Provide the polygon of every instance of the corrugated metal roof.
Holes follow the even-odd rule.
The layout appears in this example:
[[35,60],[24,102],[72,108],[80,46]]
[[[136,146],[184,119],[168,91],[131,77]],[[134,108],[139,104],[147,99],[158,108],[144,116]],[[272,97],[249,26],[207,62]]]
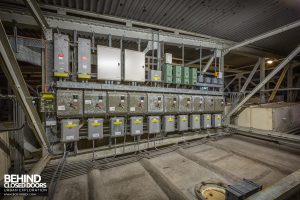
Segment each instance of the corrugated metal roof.
[[[166,0],[162,1],[152,0],[78,0],[74,1],[70,0],[40,0],[41,3],[66,7],[95,12],[102,14],[116,16],[165,26],[205,34],[238,42],[255,36],[300,19],[300,2],[296,0],[221,0]],[[299,29],[296,31],[292,31],[288,33],[288,39],[283,33],[281,37],[275,37],[269,42],[264,41],[255,43],[264,48],[276,50],[278,52],[289,52],[299,41],[296,36],[299,35]],[[279,38],[285,38],[285,40],[291,40],[287,44],[296,44],[294,45],[287,45]]]
[[[300,20],[300,4],[299,0],[200,0],[165,0],[161,1],[157,0],[40,0],[40,4],[46,4],[99,13],[100,14],[115,16],[169,27],[195,32],[238,42],[258,35],[295,21]],[[298,28],[258,42],[255,45],[279,54],[284,53],[288,53],[300,43],[299,28]],[[22,3],[22,0],[0,0],[12,3]]]

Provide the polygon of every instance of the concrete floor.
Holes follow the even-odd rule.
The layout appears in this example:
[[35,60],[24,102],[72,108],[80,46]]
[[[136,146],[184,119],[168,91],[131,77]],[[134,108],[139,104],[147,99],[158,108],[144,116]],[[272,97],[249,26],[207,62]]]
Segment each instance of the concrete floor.
[[172,151],[150,159],[144,158],[134,163],[120,166],[103,170],[94,169],[88,174],[60,181],[58,185],[54,199],[82,200],[83,199],[107,199],[126,200],[139,199],[143,200],[166,199],[196,199],[194,192],[195,185],[204,182],[221,182],[225,184],[231,184],[244,178],[249,179],[261,184],[265,187],[271,185],[285,176],[300,168],[300,155],[296,153],[272,146],[270,143],[232,136],[190,147],[176,148]]

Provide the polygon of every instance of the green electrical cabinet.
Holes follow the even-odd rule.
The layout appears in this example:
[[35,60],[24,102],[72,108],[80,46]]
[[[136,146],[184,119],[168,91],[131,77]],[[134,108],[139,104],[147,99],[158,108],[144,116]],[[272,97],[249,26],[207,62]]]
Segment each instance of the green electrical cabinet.
[[182,67],[182,84],[187,84],[188,86],[189,82],[189,67]]
[[178,65],[174,66],[173,67],[173,83],[176,84],[181,84],[181,78],[182,80],[181,76],[182,78],[181,71],[182,73],[181,69],[182,67]]
[[165,83],[172,83],[172,64],[164,64],[163,67],[163,79]]
[[189,71],[190,78],[190,82],[188,82],[192,85],[196,85],[197,81],[197,69],[195,68],[190,68],[190,73]]

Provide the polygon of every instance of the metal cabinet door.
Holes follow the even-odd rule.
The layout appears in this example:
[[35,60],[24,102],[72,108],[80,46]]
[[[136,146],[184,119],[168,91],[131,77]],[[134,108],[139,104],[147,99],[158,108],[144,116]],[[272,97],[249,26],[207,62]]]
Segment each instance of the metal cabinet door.
[[124,80],[127,81],[145,82],[145,54],[144,52],[134,51],[126,49],[124,51],[124,61],[125,59],[124,68]]
[[98,45],[97,48],[97,79],[100,80],[110,80],[121,81],[121,50],[122,49],[103,46]]

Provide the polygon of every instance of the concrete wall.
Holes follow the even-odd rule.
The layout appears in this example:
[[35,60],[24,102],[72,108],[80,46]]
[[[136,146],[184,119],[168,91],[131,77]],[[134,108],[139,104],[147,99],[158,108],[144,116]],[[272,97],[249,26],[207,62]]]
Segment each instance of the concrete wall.
[[[292,103],[287,103],[284,102],[280,103],[274,103],[250,106],[243,110],[239,115],[239,116],[234,119],[234,124],[239,126],[264,130],[271,130],[280,132],[284,132],[295,128],[300,127],[300,104]],[[230,109],[230,106],[226,106],[225,113]]]

